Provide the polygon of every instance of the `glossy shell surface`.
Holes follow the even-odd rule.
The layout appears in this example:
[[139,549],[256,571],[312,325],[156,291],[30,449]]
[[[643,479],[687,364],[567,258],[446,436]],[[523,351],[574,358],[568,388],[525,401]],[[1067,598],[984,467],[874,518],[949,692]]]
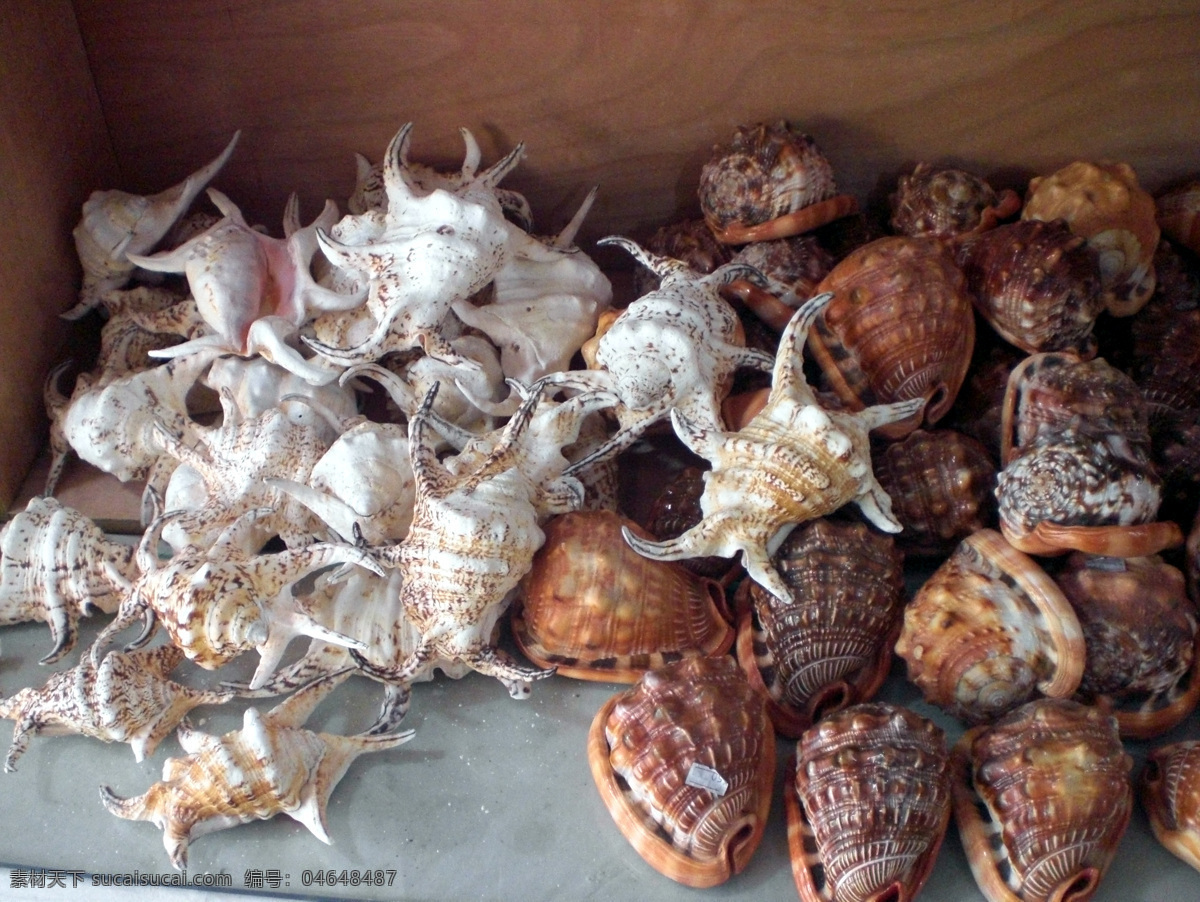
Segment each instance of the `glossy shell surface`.
[[916,237],[952,238],[984,230],[994,226],[997,219],[1015,214],[1020,208],[1020,198],[1010,191],[998,193],[982,178],[970,172],[952,167],[919,163],[912,172],[899,178],[896,192],[888,199],[891,211],[890,227],[898,234]]
[[1139,778],[1139,797],[1148,816],[1154,835],[1170,852],[1200,871],[1200,741],[1180,741],[1152,749]]

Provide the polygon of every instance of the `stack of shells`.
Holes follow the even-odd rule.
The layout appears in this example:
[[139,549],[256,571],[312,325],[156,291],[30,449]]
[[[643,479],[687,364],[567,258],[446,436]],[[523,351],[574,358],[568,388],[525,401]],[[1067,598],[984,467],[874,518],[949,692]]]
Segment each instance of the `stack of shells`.
[[[408,160],[410,126],[400,129],[378,167],[360,158],[359,185],[344,218],[332,204],[308,227],[289,204],[281,240],[249,227],[231,200],[209,189],[220,215],[181,217],[234,148],[161,196],[96,192],[76,233],[86,280],[73,316],[104,310],[101,362],[64,396],[57,368],[46,382],[56,479],[70,452],[123,480],[145,480],[143,541],[132,552],[50,497],[35,499],[0,534],[2,622],[46,619],[55,638],[47,663],[72,652],[81,613],[116,615],[74,669],[0,704],[17,725],[8,770],[38,731],[69,730],[150,753],[193,706],[293,693],[267,713],[249,707],[243,729],[218,738],[179,729],[188,758],[169,761],[166,780],[135,800],[103,794],[113,814],[158,822],[173,864],[184,867],[191,833],[287,812],[327,841],[323,805],[353,756],[401,744],[413,681],[477,671],[495,677],[517,699],[550,674],[635,684],[598,712],[586,748],[600,794],[636,850],[656,869],[693,887],[721,883],[743,868],[760,840],[774,790],[776,734],[798,741],[785,795],[794,875],[802,899],[913,898],[931,872],[953,808],[979,887],[989,899],[1089,898],[1109,865],[1132,808],[1131,761],[1120,740],[1157,738],[1188,718],[1200,695],[1194,591],[1200,576],[1200,529],[1179,556],[1199,477],[1189,439],[1200,409],[1189,318],[1200,306],[1192,191],[1173,191],[1156,206],[1127,165],[1079,162],[1030,183],[1025,200],[962,170],[923,164],[899,180],[886,227],[859,213],[811,138],[784,122],[739,129],[700,172],[700,219],[665,226],[645,246],[611,237],[640,264],[637,300],[612,311],[610,283],[572,242],[590,203],[555,237],[536,238],[525,198],[500,186],[522,148],[485,170],[471,135],[461,171],[444,174]],[[1199,867],[1195,750],[1156,750],[1144,778],[1147,811],[1167,846]],[[342,738],[303,729],[310,710],[352,672],[383,684],[381,715],[364,734]],[[892,669],[894,648],[927,701],[970,727],[953,749],[927,717],[871,699]],[[673,479],[626,512],[617,491],[635,442],[666,448]],[[212,670],[253,649],[260,659],[250,683],[203,694],[169,680],[182,658]],[[497,626],[508,610],[526,664],[496,643]],[[906,604],[905,557],[934,573]],[[280,669],[285,646],[300,635],[312,641],[304,657]],[[143,632],[124,652],[111,649],[115,635],[141,621]],[[183,283],[139,284],[151,270],[184,274]],[[137,651],[161,625],[169,652]],[[256,793],[234,792],[250,772]]]

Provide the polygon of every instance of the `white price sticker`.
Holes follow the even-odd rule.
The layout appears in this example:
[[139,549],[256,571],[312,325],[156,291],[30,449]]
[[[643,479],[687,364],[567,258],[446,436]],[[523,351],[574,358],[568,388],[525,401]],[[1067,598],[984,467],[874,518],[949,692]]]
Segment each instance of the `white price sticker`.
[[711,791],[718,796],[723,796],[728,790],[728,782],[714,769],[698,763],[692,763],[685,780],[686,785]]

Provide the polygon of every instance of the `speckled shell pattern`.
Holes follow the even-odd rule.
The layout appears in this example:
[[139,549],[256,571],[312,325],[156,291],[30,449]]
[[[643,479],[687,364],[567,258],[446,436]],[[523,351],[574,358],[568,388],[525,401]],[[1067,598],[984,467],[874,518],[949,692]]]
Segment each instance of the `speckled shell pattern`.
[[[732,260],[733,250],[727,245],[718,242],[703,219],[688,219],[678,221],[659,228],[645,244],[645,249],[656,255],[678,260],[699,274],[709,274]],[[638,297],[657,289],[661,278],[648,267],[640,266],[635,271],[634,280],[635,290]]]
[[1161,746],[1150,751],[1138,781],[1139,798],[1147,814],[1154,835],[1167,850],[1200,872],[1200,741],[1180,741]]
[[1098,315],[1105,309],[1096,253],[1060,219],[1050,222],[1026,220],[998,227],[961,243],[956,255],[977,310],[1002,338],[1028,353],[1068,349],[1090,356],[1097,346],[1091,330]]
[[[704,489],[704,470],[695,466],[688,466],[681,469],[662,489],[651,504],[644,525],[649,533],[661,540],[676,538],[699,523],[704,518],[700,503]],[[737,563],[726,558],[715,556],[685,558],[678,562],[697,575],[725,581],[739,569]]]
[[[606,704],[597,715],[589,741],[589,762],[611,812],[625,835],[651,865],[675,879],[693,886],[713,885],[742,869],[760,840],[773,783],[774,737],[761,697],[751,689],[732,657],[694,657],[647,673],[638,683]],[[713,770],[725,785],[724,791],[688,784],[687,778],[694,765]]]
[[974,233],[993,226],[996,218],[1014,214],[1020,209],[1020,199],[1009,190],[1000,195],[982,177],[953,167],[919,163],[910,174],[898,178],[897,190],[888,198],[891,214],[890,225],[893,232],[912,237],[929,237],[947,239]]
[[908,676],[928,700],[969,724],[991,720],[1038,696],[1069,697],[1078,689],[1085,663],[1085,643],[1079,621],[1063,594],[1033,559],[1013,548],[994,530],[982,530],[960,543],[955,552],[925,582],[905,609],[903,626],[895,651],[908,664]]
[[586,679],[634,683],[646,672],[692,654],[725,654],[733,645],[734,631],[721,610],[726,608],[721,584],[695,576],[677,563],[650,560],[636,553],[622,538],[622,526],[652,538],[632,521],[608,510],[560,514],[545,526],[545,540],[521,586],[521,600],[512,617],[514,637],[526,656],[542,667],[556,666],[558,674]]
[[995,526],[996,513],[995,488],[997,469],[986,447],[979,440],[950,429],[918,430],[902,440],[874,448],[872,456],[874,474],[892,501],[894,515],[905,529],[896,537],[897,545],[907,553],[929,555],[949,553],[959,541],[981,529]]
[[870,698],[890,669],[892,644],[898,631],[904,603],[903,558],[891,536],[872,531],[866,524],[820,518],[795,528],[772,557],[773,564],[792,594],[787,604],[747,579],[747,605],[739,604],[739,660],[754,685],[761,687],[769,698],[768,708],[778,733],[794,739],[814,721],[832,711]]
[[1114,720],[1103,712],[1068,700],[1041,700],[1026,704],[990,726],[973,728],[964,734],[952,753],[955,818],[975,880],[989,902],[1049,902],[1061,899],[1084,902],[1093,896],[1112,859],[1130,818],[1133,804],[1132,761],[1121,745]]
[[878,899],[914,899],[932,870],[951,816],[950,758],[943,731],[932,722],[902,707],[879,703],[855,705],[830,716],[806,731],[797,745],[794,778],[785,791],[792,868],[802,902],[871,902]]
[[1194,253],[1200,254],[1200,180],[1195,180],[1168,189],[1160,193],[1155,200],[1157,221],[1164,235]]
[[814,327],[809,346],[822,371],[839,398],[852,409],[921,397],[928,402],[923,415],[884,430],[883,434],[896,439],[922,424],[934,425],[952,405],[966,375],[975,341],[974,313],[961,270],[941,244],[933,240],[891,236],[871,242],[844,258],[817,287],[820,292],[834,292],[834,298]]

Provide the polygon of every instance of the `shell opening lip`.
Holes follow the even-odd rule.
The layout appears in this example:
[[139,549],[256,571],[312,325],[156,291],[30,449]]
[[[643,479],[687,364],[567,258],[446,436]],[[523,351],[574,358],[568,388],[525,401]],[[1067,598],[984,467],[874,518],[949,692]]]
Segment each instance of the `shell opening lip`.
[[1094,894],[1100,879],[1100,871],[1096,868],[1086,868],[1066,882],[1051,897],[1051,902],[1084,902]]

